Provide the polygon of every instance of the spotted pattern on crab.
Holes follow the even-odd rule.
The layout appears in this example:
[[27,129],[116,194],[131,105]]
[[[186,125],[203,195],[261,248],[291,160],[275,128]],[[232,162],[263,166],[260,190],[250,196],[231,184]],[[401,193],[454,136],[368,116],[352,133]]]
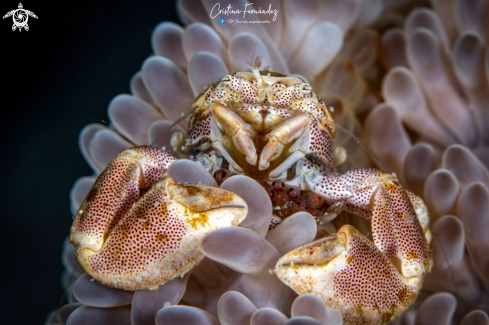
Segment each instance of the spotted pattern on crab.
[[378,186],[381,182],[382,179],[395,181],[395,178],[390,175],[378,170],[371,168],[360,168],[353,170],[351,170],[340,176],[342,182],[349,188],[353,188],[357,190],[374,186]]
[[206,94],[204,102],[207,107],[209,105],[216,101],[221,101],[236,100],[240,99],[238,94],[231,91],[231,93],[228,88],[229,87],[223,86],[220,84],[216,89],[210,88],[211,91],[206,91]]
[[296,84],[296,85],[293,86],[294,95],[295,99],[299,100],[300,99],[310,99],[315,97],[315,95],[313,91],[307,91],[301,90],[301,85]]
[[222,101],[226,100],[228,96],[226,95],[229,93],[223,90],[216,90],[214,93],[214,94],[216,98],[216,100]]
[[233,76],[231,82],[227,88],[231,89],[232,91],[236,93],[240,93],[241,91],[241,83],[243,79]]
[[[312,191],[337,207],[372,220],[372,233],[375,245],[353,228],[345,225],[319,246],[326,249],[316,254],[317,264],[306,260],[313,254],[304,250],[286,258],[303,259],[303,263],[294,265],[293,261],[279,266],[289,273],[282,280],[299,293],[315,293],[326,303],[337,304],[332,308],[341,307],[346,324],[366,323],[385,324],[403,313],[414,300],[408,300],[419,292],[422,280],[432,263],[428,245],[423,233],[429,222],[425,205],[420,198],[404,190],[393,176],[373,169],[356,169],[341,176],[333,171],[333,141],[335,129],[332,114],[300,78],[283,76],[279,74],[267,75],[254,66],[251,72],[238,72],[233,76],[225,76],[220,82],[212,84],[191,106],[190,131],[186,139],[187,151],[211,173],[226,166],[230,174],[241,173],[256,178],[266,178],[267,165],[261,163],[256,169],[256,156],[265,152],[264,160],[276,153],[273,169],[268,175],[269,180],[281,179],[295,163],[296,177],[291,181],[303,191]],[[207,213],[215,213],[217,220],[230,211],[216,211],[216,193],[194,195],[202,189],[193,185],[173,186],[168,189],[159,187],[162,183],[173,180],[167,178],[157,182],[166,172],[150,154],[133,150],[132,157],[111,162],[116,171],[106,170],[117,179],[119,167],[124,175],[115,181],[122,182],[125,189],[119,193],[108,181],[103,189],[112,191],[113,197],[102,191],[96,203],[88,201],[89,206],[76,218],[88,220],[81,228],[73,227],[72,232],[83,232],[84,226],[102,229],[103,237],[98,232],[93,237],[107,240],[101,249],[91,250],[73,241],[78,246],[77,259],[87,273],[95,273],[94,279],[109,285],[131,290],[153,288],[188,271],[200,259],[199,241],[208,231],[198,227],[197,223],[207,224]],[[127,212],[116,218],[104,209],[104,204],[111,198]],[[105,222],[88,219],[91,206],[107,214]],[[219,222],[214,229],[237,224],[235,217],[233,221]],[[282,220],[274,216],[269,225],[270,230],[278,226]],[[266,140],[268,132],[274,132],[276,142]],[[304,269],[311,275],[299,274],[297,267]],[[417,218],[424,214],[423,230]],[[180,136],[172,144],[181,148]],[[293,140],[289,152],[280,153]],[[196,207],[202,198],[205,206]],[[146,280],[147,274],[152,274],[153,280]],[[112,276],[95,278],[108,273]]]
[[285,89],[287,86],[284,84],[280,82],[277,82],[272,85],[272,89],[276,91]]
[[314,110],[320,120],[322,120],[327,117],[325,112],[330,112],[329,108],[327,108],[323,101],[320,101],[319,104],[319,106]]
[[292,116],[289,112],[289,110],[285,108],[281,108],[273,107],[274,106],[270,107],[269,112],[272,115],[278,116],[280,118],[285,120],[291,118]]
[[268,230],[270,231],[270,230],[274,229],[281,224],[282,220],[280,217],[273,215],[272,214],[272,218],[271,218]]
[[[86,273],[96,280],[106,285],[127,290],[154,289],[166,282],[187,272],[204,257],[199,247],[201,239],[211,231],[224,227],[236,226],[247,215],[247,206],[243,199],[232,193],[221,189],[202,185],[178,185],[170,178],[165,177],[155,184],[138,199],[104,237],[100,247],[90,247],[90,238],[87,238],[87,233],[73,228],[71,241],[77,248],[77,261]],[[131,161],[133,157],[128,155],[120,159]],[[101,224],[97,226],[103,230],[107,229],[107,224]],[[139,157],[139,161],[144,161],[146,157]],[[80,217],[76,216],[75,222],[80,221]],[[96,206],[96,202],[91,206]]]
[[[85,237],[89,237],[92,246],[97,250],[101,247],[105,233],[109,233],[115,225],[139,197],[139,187],[140,173],[138,165],[136,163],[122,159],[116,159],[109,164],[104,172],[100,174],[80,208],[72,227],[72,234],[83,233]],[[104,228],[108,225],[107,229]]]
[[345,189],[343,183],[339,180],[334,180],[332,177],[324,176],[316,183],[308,184],[313,191],[333,200],[343,200],[348,198],[352,196],[352,193]]
[[260,105],[255,105],[243,104],[243,105],[239,107],[238,111],[240,112],[247,113],[253,113],[262,109],[266,109],[268,107]]
[[371,223],[373,239],[380,251],[389,259],[396,257],[398,248],[396,237],[395,230],[391,228],[392,223],[396,224],[395,220],[392,219],[393,212],[390,203],[390,198],[385,188],[379,188],[375,194],[374,202],[379,204],[374,204],[372,213],[382,216],[388,220],[383,220],[377,217],[373,219]]
[[326,133],[322,132],[319,126],[319,123],[317,119],[314,115],[310,115],[312,116],[312,120],[310,124],[310,137],[308,151],[308,155],[313,157],[318,160],[322,161],[326,163],[330,170],[332,170],[334,166],[334,161],[330,158],[334,157],[333,148],[331,141]]
[[89,256],[88,260],[93,269],[97,272],[109,275],[118,275],[130,273],[140,273],[150,264],[163,258],[172,253],[180,246],[180,242],[187,232],[185,224],[174,216],[175,208],[168,208],[169,199],[168,194],[162,186],[157,189],[149,193],[142,198],[116,226],[107,240],[102,250],[99,254]]
[[321,120],[323,117],[324,119],[325,114],[318,109],[318,105],[315,103],[311,101],[297,101],[295,104],[296,108],[306,112],[313,113]]
[[205,138],[209,138],[210,136],[210,132],[211,128],[210,125],[211,121],[211,117],[209,116],[205,118],[204,119],[198,120],[193,123],[193,126],[190,131],[186,137],[186,145],[188,146],[197,144],[200,141]]
[[291,106],[292,106],[293,101],[294,87],[289,87],[285,89],[280,91],[276,94],[275,99],[273,102],[273,105],[278,108],[287,108]]
[[[333,123],[332,124],[333,120],[331,111],[326,106],[323,101],[319,101],[319,105],[314,106],[308,104],[306,111],[312,113],[322,122],[324,127],[328,130],[329,134],[333,139],[334,137],[335,131],[335,127]],[[307,102],[310,103],[314,103],[312,102]]]
[[355,191],[355,195],[351,198],[345,201],[344,209],[345,211],[362,217],[367,220],[371,220],[372,214],[371,199],[377,188],[372,187],[370,188],[363,189]]
[[327,173],[327,171],[325,167],[323,165],[308,159],[303,159],[298,162],[298,167],[301,168],[297,171],[302,174],[304,172],[313,169],[313,168],[318,170],[320,174],[321,173]]
[[[428,210],[425,204],[422,199],[409,190],[406,190],[407,193],[410,201],[418,217],[421,226],[424,232],[428,230],[429,224],[429,217]],[[427,237],[427,240],[431,240],[431,235],[428,235],[429,239]],[[430,241],[428,241],[429,245]]]
[[[164,176],[168,167],[176,158],[157,148],[143,146],[124,150],[120,153],[118,158],[110,162],[106,169],[100,174],[79,210],[72,227],[72,239],[78,235],[83,234],[82,242],[86,242],[91,249],[99,250],[105,237],[112,230],[114,226],[130,208],[140,195],[140,191],[144,192]],[[138,162],[139,157],[144,157]]]
[[[351,171],[339,176],[321,175],[322,174],[317,175],[314,179],[308,180],[308,185],[310,189],[316,193],[333,200],[345,200],[352,197],[355,191],[363,189],[364,185],[361,181],[365,178],[368,182],[365,184],[370,184],[370,178],[371,174],[368,169],[364,168],[365,169],[358,169]],[[378,185],[378,182],[371,185]]]
[[246,104],[250,104],[254,105],[259,104],[263,102],[263,99],[258,98],[258,91],[256,87],[254,86],[249,82],[245,80],[243,80],[241,84],[241,92],[239,97],[240,101]]
[[347,305],[356,306],[360,305],[364,308],[375,309],[382,311],[388,311],[394,306],[402,308],[406,300],[413,295],[412,289],[406,285],[398,274],[396,269],[376,247],[371,241],[357,232],[352,232],[349,241],[349,249],[346,256],[346,261],[347,265],[345,269],[335,275],[334,280],[334,290],[338,297],[346,302]]
[[333,200],[344,200],[351,197],[354,193],[364,189],[379,186],[383,180],[390,181],[396,180],[390,175],[374,169],[368,168],[359,168],[347,172],[339,177],[319,174],[313,179],[308,182],[310,188],[315,192]]
[[374,241],[379,249],[389,258],[398,257],[402,262],[403,274],[406,276],[418,275],[426,271],[421,269],[424,261],[427,259],[426,252],[428,251],[421,227],[419,221],[405,189],[398,185],[390,184],[386,184],[379,188],[375,194],[372,215],[372,232]]
[[204,101],[208,99],[212,94],[213,93],[215,88],[211,86],[209,87],[205,90],[205,91],[203,95],[203,99]]
[[130,155],[135,155],[144,156],[140,166],[142,168],[144,183],[142,186],[143,191],[148,189],[162,179],[171,163],[177,160],[176,158],[166,152],[154,147],[144,146],[133,148],[123,151],[119,157],[124,157],[125,153],[130,152]]

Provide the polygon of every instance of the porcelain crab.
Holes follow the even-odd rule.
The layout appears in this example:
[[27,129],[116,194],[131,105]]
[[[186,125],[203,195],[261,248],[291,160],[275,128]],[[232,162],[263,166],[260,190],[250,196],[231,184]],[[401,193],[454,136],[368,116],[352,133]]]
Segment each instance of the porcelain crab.
[[[414,301],[432,264],[430,249],[431,236],[427,210],[422,200],[401,186],[395,175],[368,168],[355,169],[342,174],[335,173],[335,165],[344,160],[344,151],[333,149],[335,126],[331,112],[303,79],[259,69],[260,63],[258,59],[251,63],[251,72],[239,71],[209,85],[190,107],[189,134],[174,133],[171,142],[175,151],[186,155],[203,166],[219,180],[237,174],[246,175],[268,186],[295,188],[324,200],[328,208],[320,213],[343,210],[371,220],[373,242],[353,227],[345,225],[335,233],[293,250],[279,259],[272,273],[299,294],[311,293],[321,298],[327,307],[341,310],[345,324],[385,324],[401,316]],[[77,249],[77,261],[91,277],[105,285],[126,290],[151,289],[186,273],[204,258],[198,245],[204,236],[215,229],[238,225],[247,215],[247,206],[243,199],[228,191],[199,184],[176,184],[166,174],[169,167],[177,159],[162,149],[147,146],[123,150],[100,175],[76,215],[71,231],[71,241]]]

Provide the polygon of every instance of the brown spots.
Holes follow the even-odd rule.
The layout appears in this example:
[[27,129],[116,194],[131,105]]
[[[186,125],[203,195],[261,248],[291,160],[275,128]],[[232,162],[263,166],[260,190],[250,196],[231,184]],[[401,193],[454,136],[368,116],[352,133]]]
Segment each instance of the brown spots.
[[365,237],[355,230],[350,232],[350,236],[348,245],[349,249],[349,256],[346,260],[347,265],[345,269],[337,274],[334,279],[334,289],[340,299],[344,300],[348,304],[355,306],[362,304],[363,307],[374,309],[374,305],[382,313],[389,311],[393,304],[397,309],[403,306],[404,300],[399,299],[399,292],[402,292],[404,298],[409,294],[409,290],[398,275],[397,271],[381,252]]
[[[85,199],[85,201],[92,201],[96,196],[97,198],[98,190],[99,192],[99,187],[97,186],[93,186],[88,193]],[[95,183],[96,185],[101,177],[99,176]]]
[[[114,228],[101,251],[97,254],[88,257],[88,262],[91,268],[99,274],[110,276],[137,274],[147,269],[147,266],[165,258],[179,247],[181,239],[187,232],[185,225],[179,218],[173,215],[173,209],[163,186],[155,186],[142,197],[126,215],[125,222]],[[159,213],[164,210],[163,214]]]
[[166,242],[168,239],[168,238],[167,234],[163,232],[160,232],[156,234],[156,239],[162,242]]
[[408,296],[410,293],[407,287],[406,286],[400,290],[397,295],[400,302],[401,300],[402,304],[408,297]]
[[411,250],[412,251],[407,252],[406,257],[407,260],[413,260],[418,259],[419,256],[418,255],[416,252]]
[[277,227],[282,221],[282,219],[274,215],[273,214],[269,225],[269,231]]

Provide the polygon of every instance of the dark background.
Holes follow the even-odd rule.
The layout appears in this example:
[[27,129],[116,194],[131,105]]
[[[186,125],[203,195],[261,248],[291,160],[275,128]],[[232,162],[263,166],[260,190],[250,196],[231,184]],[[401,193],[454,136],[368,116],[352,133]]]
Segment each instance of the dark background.
[[[0,324],[43,324],[48,313],[57,307],[63,294],[59,279],[63,269],[60,258],[63,240],[68,234],[72,221],[69,206],[69,192],[75,180],[82,176],[91,175],[92,171],[84,160],[78,147],[78,134],[85,125],[92,122],[86,119],[108,120],[106,109],[109,102],[116,94],[129,92],[129,80],[151,53],[150,37],[153,29],[160,21],[179,22],[175,8],[175,1],[126,0],[120,1],[22,1],[24,8],[35,13],[39,19],[29,18],[29,31],[12,31],[12,17],[0,20],[0,112],[1,162],[0,177],[0,236],[2,251],[0,260],[1,280],[0,304],[3,308]],[[19,0],[3,0],[0,5],[0,17],[18,7]]]

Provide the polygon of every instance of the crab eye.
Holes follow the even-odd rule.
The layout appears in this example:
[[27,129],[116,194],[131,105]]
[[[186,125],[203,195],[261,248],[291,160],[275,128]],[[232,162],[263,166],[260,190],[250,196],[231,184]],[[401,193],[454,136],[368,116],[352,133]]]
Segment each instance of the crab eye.
[[230,75],[225,75],[221,80],[221,81],[223,84],[227,84],[231,83],[232,79],[232,76]]
[[312,91],[312,87],[310,85],[303,83],[305,84],[301,84],[300,86],[300,90],[303,92],[307,92]]

